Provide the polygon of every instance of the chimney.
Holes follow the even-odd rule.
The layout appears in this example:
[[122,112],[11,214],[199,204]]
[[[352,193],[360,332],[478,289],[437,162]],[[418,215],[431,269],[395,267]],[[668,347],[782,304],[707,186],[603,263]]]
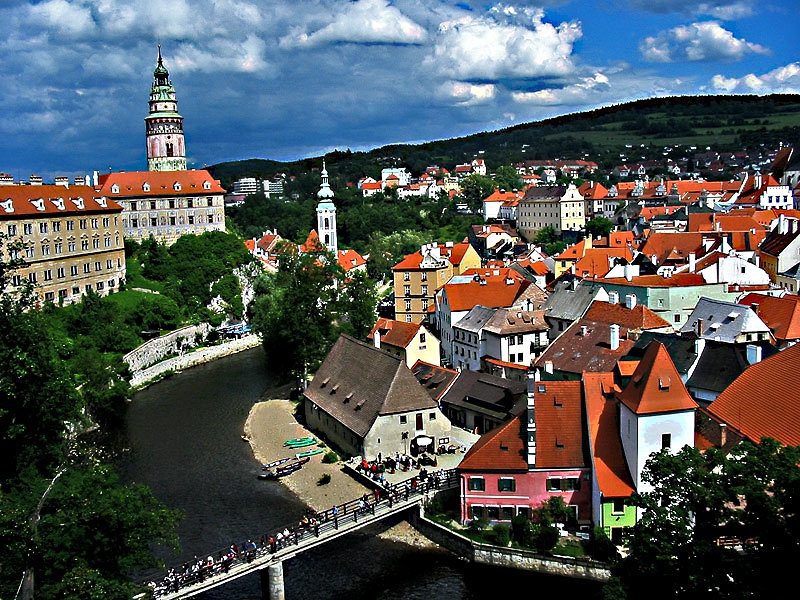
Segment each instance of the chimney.
[[608,299],[609,304],[617,304],[619,300],[619,293],[616,291],[610,291],[609,294],[609,301]]
[[609,328],[610,332],[610,346],[612,351],[616,351],[619,347],[620,343],[620,326],[617,324],[611,324]]
[[586,325],[581,325],[581,336],[585,338],[588,333],[588,326]]
[[544,365],[544,369],[546,373],[551,374],[553,373],[553,362],[551,361],[545,361]]
[[753,344],[748,344],[746,347],[746,355],[747,363],[750,365],[760,362],[762,358],[762,349],[760,346]]
[[381,346],[381,337],[380,330],[376,330],[373,335],[373,337],[374,347],[379,349]]
[[631,310],[636,307],[637,302],[637,298],[635,294],[627,294],[625,297],[625,305],[627,309]]
[[632,276],[631,265],[629,264],[625,264],[624,267],[624,276],[627,281],[632,281]]
[[703,319],[698,319],[697,322],[697,334],[698,336],[702,336],[703,332]]
[[727,440],[727,424],[725,423],[721,423],[719,424],[720,436],[720,447],[722,447],[726,444]]
[[694,273],[696,269],[696,255],[694,252],[690,252],[688,257],[689,259],[688,268],[690,273]]

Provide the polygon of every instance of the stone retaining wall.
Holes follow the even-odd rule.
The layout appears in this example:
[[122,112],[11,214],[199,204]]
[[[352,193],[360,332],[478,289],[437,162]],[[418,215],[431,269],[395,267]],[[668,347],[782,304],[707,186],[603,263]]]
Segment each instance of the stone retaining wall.
[[175,356],[139,370],[132,370],[133,374],[130,383],[132,387],[137,388],[143,387],[149,382],[156,380],[166,372],[175,372],[204,363],[248,349],[261,345],[261,339],[256,334],[249,334],[240,338],[221,343],[217,345],[197,349],[192,352]]
[[202,323],[198,325],[187,326],[146,342],[124,356],[123,361],[127,363],[134,374],[164,360],[167,356],[179,354],[187,349],[195,346],[199,340],[205,340],[212,327],[207,323]]

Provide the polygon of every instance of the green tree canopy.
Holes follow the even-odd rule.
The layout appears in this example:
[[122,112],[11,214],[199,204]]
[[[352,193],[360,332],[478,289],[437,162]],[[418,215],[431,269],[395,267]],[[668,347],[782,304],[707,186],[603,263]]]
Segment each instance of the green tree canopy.
[[473,174],[465,178],[461,183],[461,195],[465,200],[468,206],[473,212],[482,213],[483,205],[483,200],[490,195],[497,187],[495,181],[485,175]]
[[594,238],[608,236],[610,232],[614,229],[614,225],[612,221],[605,217],[597,217],[586,222],[585,227],[586,234]]
[[546,226],[538,232],[534,240],[536,244],[540,246],[545,253],[550,256],[554,256],[563,252],[566,247],[566,243],[562,240],[560,236],[552,226]]

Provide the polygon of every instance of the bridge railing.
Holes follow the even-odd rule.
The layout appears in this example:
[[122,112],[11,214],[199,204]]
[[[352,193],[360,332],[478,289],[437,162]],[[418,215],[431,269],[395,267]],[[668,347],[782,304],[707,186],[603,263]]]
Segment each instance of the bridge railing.
[[297,523],[288,524],[274,532],[247,538],[240,544],[234,544],[168,569],[161,580],[153,580],[140,583],[150,589],[154,597],[171,596],[187,588],[214,578],[220,578],[255,561],[263,563],[265,558],[278,554],[288,547],[300,547],[314,539],[327,536],[350,524],[379,517],[399,503],[411,504],[410,500],[420,501],[428,492],[450,489],[458,486],[458,477],[454,469],[431,472],[424,480],[417,476],[395,484],[388,484],[378,488],[372,493],[318,512],[310,511]]

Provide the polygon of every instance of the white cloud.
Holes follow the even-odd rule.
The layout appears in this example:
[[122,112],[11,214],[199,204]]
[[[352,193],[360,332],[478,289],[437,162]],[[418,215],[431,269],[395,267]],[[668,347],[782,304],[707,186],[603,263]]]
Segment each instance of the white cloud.
[[335,43],[380,44],[421,44],[427,39],[427,33],[424,28],[404,15],[399,9],[393,6],[386,0],[358,0],[347,5],[343,10],[337,5],[329,23],[314,31],[307,31],[307,27],[299,26],[279,40],[281,47],[288,48],[299,46],[314,46]]
[[543,21],[544,14],[541,9],[518,9],[507,6],[498,6],[485,16],[465,15],[456,20],[441,23],[433,51],[426,60],[426,66],[434,68],[438,72],[463,81],[495,81],[501,79],[525,79],[545,77],[561,77],[571,74],[575,68],[571,56],[574,44],[582,35],[580,23],[573,21],[554,25]]
[[207,41],[204,47],[193,44],[180,46],[171,61],[181,72],[197,71],[209,73],[227,72],[256,73],[264,73],[272,70],[270,63],[265,59],[266,51],[266,43],[255,35],[251,34],[241,40],[233,39],[215,38]]
[[487,103],[494,100],[496,92],[496,86],[492,84],[473,84],[457,81],[448,81],[439,86],[437,92],[437,96],[448,103],[463,106],[473,106]]
[[759,45],[735,38],[731,32],[722,27],[715,21],[698,22],[664,31],[655,36],[645,38],[638,48],[645,60],[658,63],[709,61],[737,61],[750,54],[768,54],[769,50]]
[[764,93],[779,93],[783,92],[794,93],[800,88],[800,62],[793,62],[775,69],[760,76],[752,73],[739,78],[729,77],[719,74],[711,78],[711,86],[714,90],[729,93],[736,92],[751,93],[755,92]]
[[609,79],[604,73],[597,73],[591,77],[586,77],[570,85],[559,88],[544,89],[531,92],[515,92],[511,94],[513,100],[517,103],[548,106],[565,105],[577,105],[589,102],[596,102],[599,95],[607,94],[611,90]]
[[91,34],[95,28],[95,24],[92,14],[91,7],[81,3],[71,3],[66,0],[51,0],[28,7],[29,17],[32,24],[52,31],[60,35],[71,38],[83,37]]

